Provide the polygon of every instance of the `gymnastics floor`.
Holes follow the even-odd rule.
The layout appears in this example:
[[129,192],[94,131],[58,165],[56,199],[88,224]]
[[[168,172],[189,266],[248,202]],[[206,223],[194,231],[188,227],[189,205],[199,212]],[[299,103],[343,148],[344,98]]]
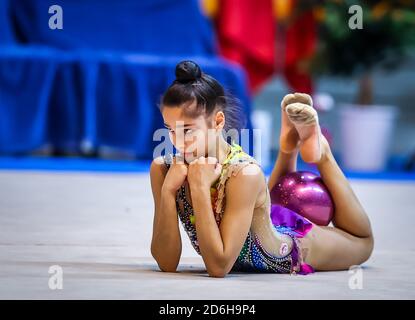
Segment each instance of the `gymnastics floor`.
[[[152,228],[153,206],[148,173],[121,172],[117,173],[99,172],[8,170],[0,170],[0,299],[322,299],[415,299],[415,240],[412,234],[415,229],[415,181],[351,179],[352,186],[368,212],[372,222],[376,242],[373,256],[356,272],[320,272],[306,276],[296,276],[273,274],[230,274],[223,278],[210,278],[204,270],[203,263],[193,250],[186,235],[182,230],[183,246],[182,259],[177,273],[161,273],[149,252]],[[55,265],[62,267],[62,289],[51,290],[49,286],[49,268]]]

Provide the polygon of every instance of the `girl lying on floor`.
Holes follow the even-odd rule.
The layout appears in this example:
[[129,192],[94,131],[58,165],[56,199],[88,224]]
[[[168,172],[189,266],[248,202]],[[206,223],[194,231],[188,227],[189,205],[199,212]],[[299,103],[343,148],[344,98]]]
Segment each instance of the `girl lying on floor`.
[[[286,95],[281,104],[281,128],[279,153],[268,183],[258,162],[234,142],[228,143],[223,133],[232,127],[241,114],[225,93],[223,87],[212,77],[202,72],[199,66],[191,61],[183,61],[176,66],[176,79],[163,95],[160,106],[161,112],[172,142],[179,153],[175,155],[169,154],[153,160],[150,173],[155,209],[151,250],[153,256],[162,271],[175,272],[180,260],[182,246],[179,225],[179,218],[194,248],[202,257],[209,275],[215,277],[224,277],[230,272],[267,272],[305,274],[321,270],[343,270],[366,261],[372,253],[374,242],[369,219],[347,180],[335,160],[326,139],[321,133],[317,114],[309,95],[298,93]],[[271,204],[270,192],[282,176],[296,171],[296,163],[299,153],[305,162],[315,164],[334,204],[333,226],[318,225],[291,210],[279,211],[282,207]]]

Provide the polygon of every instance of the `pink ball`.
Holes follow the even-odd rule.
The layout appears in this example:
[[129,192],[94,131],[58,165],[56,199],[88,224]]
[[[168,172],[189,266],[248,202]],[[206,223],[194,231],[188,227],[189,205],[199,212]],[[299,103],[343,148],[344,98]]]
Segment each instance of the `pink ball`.
[[310,220],[312,222],[318,225],[327,226],[333,218],[334,210],[334,204],[330,194],[322,179],[317,175],[311,172],[305,171],[297,171],[285,175],[280,178],[270,192],[272,204],[278,204],[291,210]]

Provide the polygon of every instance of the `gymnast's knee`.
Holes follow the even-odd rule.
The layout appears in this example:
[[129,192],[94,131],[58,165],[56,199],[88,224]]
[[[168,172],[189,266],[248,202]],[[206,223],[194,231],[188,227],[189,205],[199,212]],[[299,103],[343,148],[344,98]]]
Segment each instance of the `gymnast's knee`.
[[363,238],[360,239],[361,242],[362,240],[362,259],[361,263],[366,262],[371,256],[373,252],[374,248],[374,239],[373,235],[370,235],[370,236]]

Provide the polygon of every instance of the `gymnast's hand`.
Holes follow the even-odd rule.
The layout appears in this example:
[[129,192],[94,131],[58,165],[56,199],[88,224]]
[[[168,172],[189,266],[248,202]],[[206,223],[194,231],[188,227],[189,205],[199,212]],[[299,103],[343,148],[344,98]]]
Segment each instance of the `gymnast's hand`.
[[188,182],[191,189],[195,188],[195,187],[209,190],[212,185],[219,177],[221,173],[222,166],[218,162],[217,158],[211,157],[200,157],[194,160],[189,164],[188,173]]
[[163,186],[163,190],[168,192],[175,193],[183,184],[186,179],[188,172],[188,166],[184,163],[184,159],[178,156],[174,157],[171,165],[168,171],[164,180]]

